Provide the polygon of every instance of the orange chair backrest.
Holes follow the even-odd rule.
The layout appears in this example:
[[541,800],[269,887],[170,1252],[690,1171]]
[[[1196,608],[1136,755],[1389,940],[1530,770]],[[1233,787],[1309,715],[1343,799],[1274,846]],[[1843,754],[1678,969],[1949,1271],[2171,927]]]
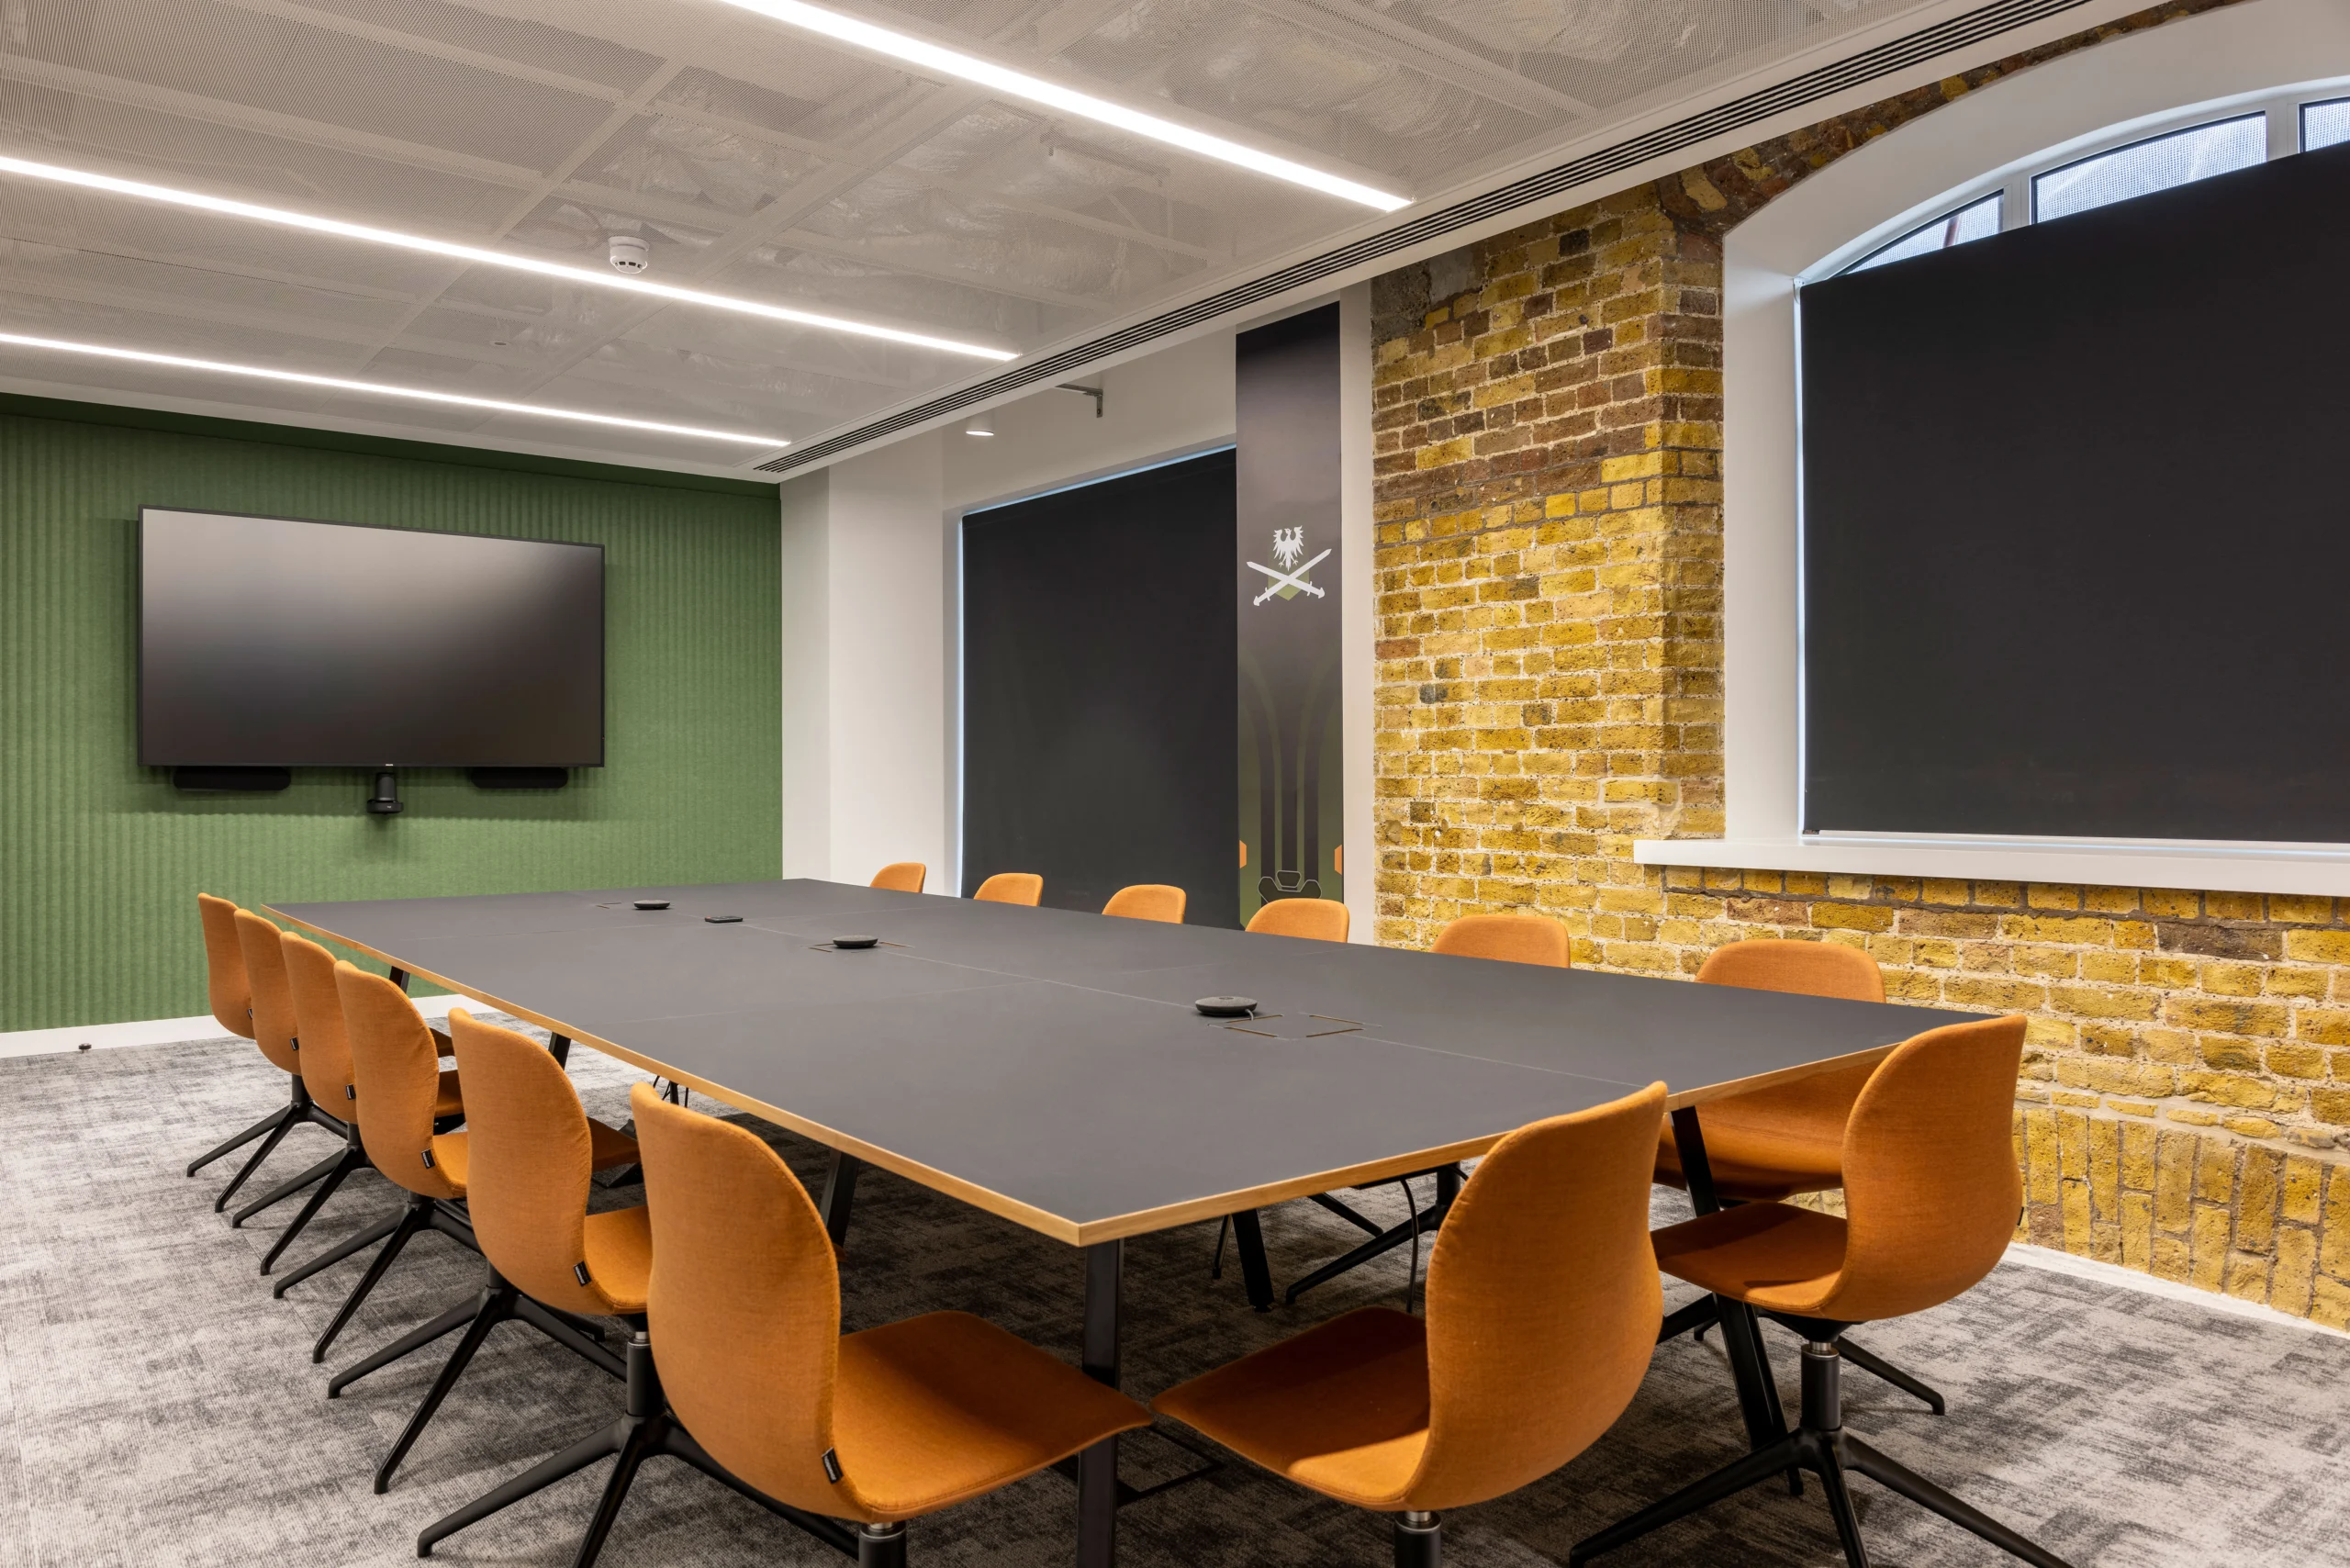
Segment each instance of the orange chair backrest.
[[717,1462],[767,1495],[804,1510],[839,1517],[857,1515],[852,1482],[830,1483],[822,1458],[833,1446],[832,1417],[839,1345],[839,1292],[834,1255],[822,1222],[802,1185],[762,1141],[746,1131],[662,1100],[641,1083],[631,1092],[654,1243],[647,1304],[649,1330],[665,1394],[684,1425]]
[[1035,907],[1040,902],[1043,879],[1037,873],[996,873],[986,879],[973,895],[974,900]]
[[918,862],[900,862],[888,865],[876,873],[869,885],[876,889],[918,893],[923,890],[926,879],[926,866]]
[[[1886,1000],[1882,972],[1874,958],[1858,948],[1823,942],[1764,938],[1729,943],[1710,952],[1695,977],[1700,983],[1877,1002]],[[1762,1126],[1830,1140],[1839,1138],[1854,1103],[1875,1069],[1870,1065],[1830,1070],[1740,1095],[1707,1109],[1717,1120]]]
[[355,1108],[363,1146],[375,1168],[390,1181],[410,1192],[440,1199],[464,1195],[438,1168],[426,1166],[423,1156],[431,1148],[439,1083],[438,1044],[407,995],[386,978],[367,973],[346,961],[334,964],[333,976],[345,1023],[357,1095]]
[[615,1307],[592,1283],[582,1287],[573,1271],[584,1263],[585,1216],[592,1167],[592,1146],[587,1117],[562,1066],[539,1044],[520,1033],[478,1022],[464,1009],[453,1008],[448,1015],[464,1094],[467,1138],[467,1204],[482,1255],[500,1276],[543,1304],[576,1313],[609,1316]]
[[1604,1433],[1630,1401],[1646,1372],[1662,1319],[1662,1291],[1650,1238],[1650,1184],[1667,1092],[1661,1081],[1608,1104],[1533,1124],[1503,1138],[1476,1168],[1437,1236],[1427,1271],[1426,1316],[1430,1406],[1428,1438],[1403,1506],[1436,1511],[1486,1500],[1529,1484],[1573,1458]]
[[[279,928],[268,920],[240,908],[233,915],[252,999],[252,1037],[271,1061],[290,1073],[300,1074],[298,1027],[285,970]],[[331,1114],[341,1114],[338,1105],[322,1106]]]
[[1818,1316],[1858,1322],[1913,1313],[1952,1299],[1982,1280],[1998,1261],[2017,1226],[2022,1192],[2011,1122],[2027,1022],[2019,1014],[1940,1027],[1910,1038],[1883,1060],[1860,1093],[1846,1126],[1842,1157],[1847,1226],[1844,1265]]
[[1182,888],[1158,884],[1141,884],[1125,887],[1111,897],[1102,913],[1107,915],[1179,924],[1183,921],[1188,896]]
[[336,958],[325,947],[291,932],[281,934],[281,946],[287,983],[302,1048],[298,1053],[304,1082],[312,1099],[331,1114],[347,1118],[352,1114],[352,1058],[335,978]]
[[1695,976],[1699,982],[1756,990],[1881,1002],[1886,999],[1882,972],[1874,958],[1859,948],[1836,943],[1766,938],[1733,942],[1712,950]]
[[1565,924],[1554,918],[1526,913],[1466,914],[1452,921],[1438,935],[1431,952],[1563,968],[1572,967],[1571,943]]
[[208,1003],[213,1017],[231,1034],[250,1039],[253,1037],[251,986],[246,975],[235,918],[239,909],[232,902],[200,892],[197,897],[207,959]]
[[1339,942],[1347,940],[1350,923],[1349,910],[1342,902],[1322,899],[1289,898],[1263,904],[1247,924],[1248,932]]

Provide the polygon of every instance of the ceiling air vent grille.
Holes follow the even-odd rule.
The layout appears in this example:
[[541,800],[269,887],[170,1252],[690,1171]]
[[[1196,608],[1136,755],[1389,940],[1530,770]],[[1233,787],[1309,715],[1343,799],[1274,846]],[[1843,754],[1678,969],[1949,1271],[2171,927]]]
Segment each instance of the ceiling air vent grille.
[[1056,380],[1117,353],[1237,311],[1299,287],[1773,117],[2082,5],[2087,0],[1996,0],[1988,5],[1494,189],[1048,356],[1033,361],[756,465],[761,471],[784,474],[1030,385]]

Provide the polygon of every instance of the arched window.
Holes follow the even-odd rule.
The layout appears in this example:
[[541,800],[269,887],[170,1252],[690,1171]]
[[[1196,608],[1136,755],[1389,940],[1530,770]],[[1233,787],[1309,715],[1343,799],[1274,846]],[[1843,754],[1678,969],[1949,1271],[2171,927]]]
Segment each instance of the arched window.
[[1943,212],[1921,224],[1914,224],[1853,260],[1816,275],[1864,270],[1985,238],[2021,224],[2059,218],[2256,164],[2269,158],[2350,140],[2350,97],[2319,97],[2305,101],[2288,94],[2268,104],[2208,118],[2182,110],[2189,121],[2150,134],[2139,124],[2117,143],[2083,154],[2076,145],[2059,158],[2011,169],[1953,194]]

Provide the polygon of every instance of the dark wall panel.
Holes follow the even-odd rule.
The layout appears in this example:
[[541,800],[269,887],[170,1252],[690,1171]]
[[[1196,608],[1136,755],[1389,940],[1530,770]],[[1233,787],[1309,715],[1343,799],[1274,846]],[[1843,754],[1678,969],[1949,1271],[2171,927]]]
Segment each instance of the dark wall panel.
[[2298,156],[1814,286],[1802,294],[1806,829],[2350,842],[2350,671],[2341,605],[2350,573],[2350,492],[2341,437],[2350,421],[2350,311],[2341,302],[2350,253],[2350,145]]
[[1338,307],[1331,304],[1237,335],[1236,355],[1237,495],[1236,575],[1238,622],[1239,832],[1250,853],[1238,910],[1244,922],[1264,902],[1292,896],[1342,900],[1342,747],[1340,652],[1340,355]]
[[1041,873],[1047,906],[1096,911],[1121,885],[1159,881],[1186,888],[1192,924],[1237,925],[1238,857],[1231,829],[1235,742],[1236,633],[1231,591],[1235,463],[1229,450],[967,516],[964,525],[964,894],[996,870]]

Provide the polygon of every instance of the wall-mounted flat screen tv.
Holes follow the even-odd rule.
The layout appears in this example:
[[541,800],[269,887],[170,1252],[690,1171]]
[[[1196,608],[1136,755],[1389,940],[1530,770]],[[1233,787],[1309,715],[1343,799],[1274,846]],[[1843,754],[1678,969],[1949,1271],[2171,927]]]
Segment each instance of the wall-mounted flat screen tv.
[[603,547],[146,507],[140,517],[140,763],[154,767],[563,767],[603,765]]

